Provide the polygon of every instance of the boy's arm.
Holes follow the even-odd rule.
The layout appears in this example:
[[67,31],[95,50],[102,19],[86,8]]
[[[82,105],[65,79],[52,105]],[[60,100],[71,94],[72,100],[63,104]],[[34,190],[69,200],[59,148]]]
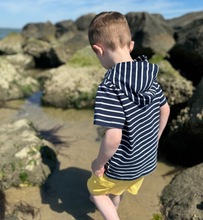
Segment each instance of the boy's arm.
[[159,127],[158,140],[158,142],[160,138],[167,123],[170,112],[170,108],[167,102],[165,105],[164,103],[164,105],[160,107],[160,118]]
[[104,166],[108,160],[112,157],[118,148],[120,144],[122,136],[122,129],[112,128],[107,128],[104,136],[101,143],[99,153],[97,159],[95,159],[92,163],[92,170],[95,176],[101,176],[104,172]]

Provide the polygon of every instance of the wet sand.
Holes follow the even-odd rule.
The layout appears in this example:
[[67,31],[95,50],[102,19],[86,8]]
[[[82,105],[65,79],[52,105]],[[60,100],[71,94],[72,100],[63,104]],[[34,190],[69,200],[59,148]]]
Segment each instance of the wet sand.
[[[42,135],[55,144],[58,151],[58,157],[57,168],[47,181],[43,187],[11,188],[5,191],[7,199],[10,203],[14,203],[20,200],[25,201],[34,206],[40,209],[41,220],[50,220],[54,219],[61,220],[103,220],[100,214],[96,209],[93,203],[89,201],[89,195],[86,187],[86,183],[91,174],[91,162],[97,157],[99,146],[97,126],[92,124],[93,118],[93,110],[73,110],[75,109],[66,110],[47,107],[41,107],[39,99],[40,93],[39,93],[25,101],[24,100],[8,102],[7,105],[21,109],[21,110],[0,109],[0,121],[14,120],[22,118],[26,118],[32,121]],[[150,175],[146,177],[138,195],[134,196],[128,193],[125,193],[118,211],[121,220],[149,220],[153,218],[153,214],[160,213],[159,197],[162,190],[170,181],[173,178],[174,174],[165,175],[177,168],[158,161],[157,169]],[[23,219],[30,220],[32,216],[24,216]],[[40,219],[39,215],[36,219]]]

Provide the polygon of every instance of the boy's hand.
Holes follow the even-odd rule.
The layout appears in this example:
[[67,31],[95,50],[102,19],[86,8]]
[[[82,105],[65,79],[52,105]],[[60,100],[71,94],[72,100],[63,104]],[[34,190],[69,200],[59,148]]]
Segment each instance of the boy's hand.
[[92,166],[91,166],[93,174],[96,176],[101,177],[103,174],[105,170],[104,166],[100,167],[102,166],[98,166],[97,161],[97,159],[96,159],[92,162]]

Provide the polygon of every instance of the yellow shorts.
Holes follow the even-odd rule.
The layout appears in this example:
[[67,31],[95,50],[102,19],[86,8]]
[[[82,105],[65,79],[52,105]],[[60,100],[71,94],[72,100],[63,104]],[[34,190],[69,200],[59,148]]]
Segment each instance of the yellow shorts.
[[93,174],[92,175],[88,180],[87,185],[89,192],[95,195],[104,195],[109,194],[120,195],[124,193],[124,191],[128,191],[130,193],[134,195],[136,195],[141,186],[144,179],[144,177],[142,177],[138,179],[130,181],[127,181],[117,180],[109,178],[104,174],[100,177],[98,177]]

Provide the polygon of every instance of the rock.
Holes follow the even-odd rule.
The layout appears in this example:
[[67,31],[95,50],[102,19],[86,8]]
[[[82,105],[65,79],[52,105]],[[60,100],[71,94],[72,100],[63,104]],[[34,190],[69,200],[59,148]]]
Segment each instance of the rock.
[[174,47],[170,50],[170,60],[172,64],[176,66],[176,68],[181,69],[181,72],[183,72],[185,77],[190,80],[193,81],[194,85],[197,85],[200,81],[203,75],[203,30],[203,18],[195,20],[184,26],[177,32],[175,37],[176,39],[176,43]]
[[[1,170],[0,177],[3,189],[6,189],[12,186],[19,186],[42,185],[51,173],[51,171],[46,160],[50,160],[51,164],[56,163],[56,152],[54,148],[51,143],[42,139],[37,132],[33,126],[32,122],[24,119],[7,124],[2,124],[0,128],[0,140],[1,144],[0,151],[0,164]],[[46,153],[43,152],[46,151]]]
[[16,68],[31,69],[35,68],[35,61],[33,57],[27,54],[19,53],[20,54],[11,55],[7,55],[6,57],[12,65],[13,64]]
[[77,26],[75,24],[72,20],[68,20],[66,21],[62,21],[55,24],[56,28],[56,38],[63,42],[65,42],[71,39],[75,34],[78,30],[77,31]]
[[168,220],[203,220],[203,197],[202,193],[203,183],[203,163],[187,169],[182,172],[175,177],[168,186],[166,186],[162,193],[161,199],[163,207],[163,211],[165,215]]
[[95,15],[94,13],[90,13],[90,14],[85,15],[78,18],[75,22],[76,26],[77,26],[78,30],[82,31],[86,31],[88,28],[92,19],[96,16]]
[[174,46],[175,42],[175,41],[171,35],[173,31],[172,29],[163,19],[156,15],[151,15],[146,12],[137,13],[133,12],[135,13],[130,13],[126,14],[126,16],[132,35],[132,39],[135,43],[134,49],[132,53],[133,57],[135,57],[141,54],[145,54],[149,57],[156,53],[165,54]]
[[43,103],[49,105],[57,107],[68,108],[80,108],[93,107],[96,95],[96,90],[98,85],[102,80],[106,71],[99,65],[96,57],[90,46],[89,46],[79,51],[78,51],[68,63],[54,70],[51,70],[50,74],[52,74],[52,78],[45,82],[44,87],[42,99]]
[[169,134],[167,138],[164,142],[163,148],[165,152],[166,159],[177,164],[185,166],[192,166],[197,164],[203,162],[203,157],[202,159],[203,151],[202,145],[203,141],[203,101],[202,103],[203,97],[203,77],[192,97],[188,102],[188,106],[181,111],[175,120],[173,120],[170,126],[170,130]]
[[26,44],[23,50],[25,54],[28,54],[34,57],[37,68],[38,67],[46,68],[51,67],[57,67],[64,63],[62,62],[64,61],[60,60],[55,51],[49,43],[45,41],[34,39],[30,39]]
[[203,19],[203,11],[199,11],[201,12],[195,12],[186,14],[182,16],[175,18],[166,20],[166,22],[176,30],[178,30],[192,22],[198,19]]
[[18,73],[12,64],[4,57],[0,57],[0,100],[3,101],[22,98],[29,96],[34,93],[40,90],[40,84],[34,79],[30,77],[24,77],[19,74]]
[[6,55],[21,53],[22,51],[22,47],[24,43],[24,39],[21,35],[21,34],[13,32],[13,33],[8,34],[5,38],[0,41],[0,55],[4,54],[8,54]]
[[170,106],[185,103],[192,97],[194,89],[195,89],[191,81],[188,80],[181,76],[179,72],[175,70],[167,60],[162,60],[157,63],[159,67],[159,72],[158,77],[157,79],[160,84]]

